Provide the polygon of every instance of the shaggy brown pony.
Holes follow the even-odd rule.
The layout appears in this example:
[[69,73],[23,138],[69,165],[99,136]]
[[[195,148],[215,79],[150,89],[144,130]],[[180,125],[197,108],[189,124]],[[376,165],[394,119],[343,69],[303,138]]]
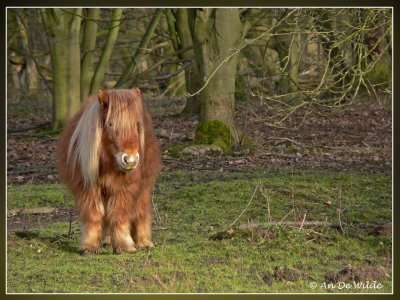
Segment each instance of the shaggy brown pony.
[[96,254],[102,241],[106,243],[111,243],[114,253],[131,252],[141,247],[154,247],[151,238],[151,205],[152,189],[160,170],[160,152],[158,143],[154,135],[151,118],[147,110],[143,107],[140,90],[134,89],[99,90],[98,95],[90,97],[65,128],[58,145],[58,165],[60,177],[73,194],[81,222],[81,238],[79,250],[82,255]]

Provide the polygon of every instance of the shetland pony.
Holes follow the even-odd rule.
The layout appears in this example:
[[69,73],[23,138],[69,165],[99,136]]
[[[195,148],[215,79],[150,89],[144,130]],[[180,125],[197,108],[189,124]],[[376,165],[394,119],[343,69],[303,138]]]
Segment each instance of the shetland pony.
[[101,243],[111,243],[114,253],[131,252],[142,247],[154,247],[151,238],[151,205],[152,189],[160,170],[160,152],[158,143],[154,135],[151,118],[147,110],[143,107],[140,90],[136,89],[99,90],[98,95],[90,97],[67,125],[59,140],[57,152],[60,179],[64,182],[73,194],[81,223],[81,236],[79,248],[81,255],[96,254]]

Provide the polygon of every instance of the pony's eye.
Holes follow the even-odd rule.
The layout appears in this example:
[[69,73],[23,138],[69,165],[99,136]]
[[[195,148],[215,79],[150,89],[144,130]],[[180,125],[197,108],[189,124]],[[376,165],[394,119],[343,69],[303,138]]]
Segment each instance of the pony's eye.
[[113,123],[112,122],[108,122],[108,125],[111,129],[113,127]]

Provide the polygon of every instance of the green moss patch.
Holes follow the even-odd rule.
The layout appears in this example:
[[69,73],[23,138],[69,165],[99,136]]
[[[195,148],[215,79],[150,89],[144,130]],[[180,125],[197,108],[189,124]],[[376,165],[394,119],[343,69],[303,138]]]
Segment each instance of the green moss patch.
[[221,121],[217,120],[213,120],[200,124],[196,132],[196,143],[201,144],[214,145],[220,147],[224,152],[228,151],[231,145],[232,138],[231,135],[230,130],[226,124]]

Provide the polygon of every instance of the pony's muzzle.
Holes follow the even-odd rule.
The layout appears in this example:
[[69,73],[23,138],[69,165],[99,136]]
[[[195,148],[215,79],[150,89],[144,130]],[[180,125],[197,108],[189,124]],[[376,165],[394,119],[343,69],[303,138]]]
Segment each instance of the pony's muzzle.
[[126,153],[122,153],[121,158],[120,165],[122,170],[125,171],[130,171],[136,168],[139,162],[139,153],[133,154],[130,155]]

